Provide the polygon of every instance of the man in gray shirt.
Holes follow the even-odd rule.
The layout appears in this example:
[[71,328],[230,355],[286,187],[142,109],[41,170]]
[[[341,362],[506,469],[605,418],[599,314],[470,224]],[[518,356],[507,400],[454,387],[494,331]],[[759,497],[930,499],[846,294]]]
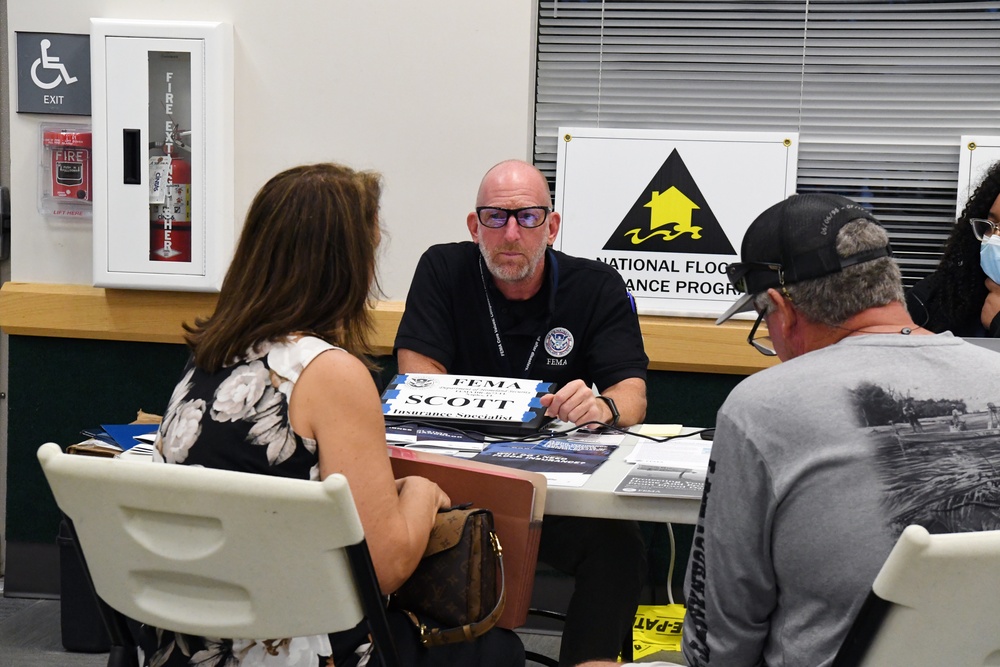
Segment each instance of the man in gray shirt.
[[[683,653],[688,665],[700,667],[817,667],[830,664],[890,550],[905,526],[919,523],[935,534],[1000,528],[1000,430],[991,427],[989,404],[1000,398],[1000,354],[967,343],[949,333],[935,335],[915,325],[905,308],[900,276],[884,230],[868,212],[844,197],[807,193],[793,196],[763,212],[749,227],[742,244],[741,261],[730,266],[729,278],[745,294],[718,321],[752,308],[759,314],[748,340],[761,353],[778,355],[784,363],[749,377],[733,390],[718,414],[712,455],[685,583],[687,612],[683,633]],[[955,409],[965,426],[964,432],[950,429]]]

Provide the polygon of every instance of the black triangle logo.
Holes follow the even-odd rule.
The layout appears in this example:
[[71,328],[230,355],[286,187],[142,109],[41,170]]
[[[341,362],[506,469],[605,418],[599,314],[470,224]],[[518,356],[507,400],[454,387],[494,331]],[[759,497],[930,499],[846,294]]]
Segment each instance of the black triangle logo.
[[674,149],[632,206],[602,249],[607,250],[731,255],[737,254],[676,149]]

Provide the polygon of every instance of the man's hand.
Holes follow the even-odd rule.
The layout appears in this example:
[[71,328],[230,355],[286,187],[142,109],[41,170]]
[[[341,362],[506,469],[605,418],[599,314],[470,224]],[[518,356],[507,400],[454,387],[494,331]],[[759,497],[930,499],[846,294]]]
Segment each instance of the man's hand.
[[[574,424],[583,424],[589,422],[609,422],[612,418],[610,409],[605,402],[597,399],[590,387],[585,384],[581,379],[576,379],[564,385],[555,394],[548,394],[540,398],[541,403],[546,409],[546,416],[555,417],[565,422],[570,422]],[[600,425],[594,424],[589,428],[596,428]]]
[[[555,393],[542,396],[540,401],[546,408],[546,415],[556,417],[561,420],[575,424],[581,424],[593,421],[608,423],[614,418],[607,404],[595,396],[590,388],[581,380],[577,379],[566,384]],[[604,389],[601,394],[614,400],[620,416],[617,426],[625,428],[641,422],[645,418],[646,406],[645,380],[637,378],[629,378]],[[590,428],[597,428],[596,424]]]
[[993,335],[991,327],[1000,310],[1000,285],[988,278],[985,282],[988,292],[981,311],[981,320],[984,327]]

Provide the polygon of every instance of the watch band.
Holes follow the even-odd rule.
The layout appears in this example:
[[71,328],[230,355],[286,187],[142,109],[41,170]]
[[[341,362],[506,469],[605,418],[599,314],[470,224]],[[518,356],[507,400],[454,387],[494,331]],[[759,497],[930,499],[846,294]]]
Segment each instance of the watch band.
[[619,412],[613,399],[607,396],[602,395],[598,395],[597,398],[603,400],[611,411],[612,417],[608,425],[613,426],[617,426],[620,418]]

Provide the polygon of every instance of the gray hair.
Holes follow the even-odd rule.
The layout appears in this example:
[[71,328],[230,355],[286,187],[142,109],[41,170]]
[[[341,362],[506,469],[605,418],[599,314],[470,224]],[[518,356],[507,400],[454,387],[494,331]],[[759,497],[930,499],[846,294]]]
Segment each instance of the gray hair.
[[[837,327],[854,315],[867,309],[905,301],[900,271],[895,260],[889,256],[847,267],[840,272],[786,286],[785,294],[800,312],[813,322]],[[842,257],[886,246],[889,241],[887,232],[879,225],[862,218],[846,223],[837,234],[837,252]],[[758,309],[771,312],[775,307],[767,292],[755,294],[754,301]]]

